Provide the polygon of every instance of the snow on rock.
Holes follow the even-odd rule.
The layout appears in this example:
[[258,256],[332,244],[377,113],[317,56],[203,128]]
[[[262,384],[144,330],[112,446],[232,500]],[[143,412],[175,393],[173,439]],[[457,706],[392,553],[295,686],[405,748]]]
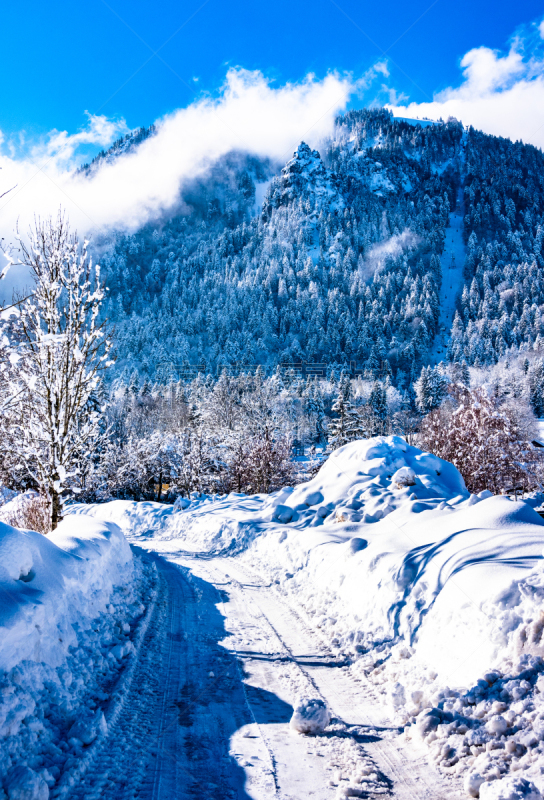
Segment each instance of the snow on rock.
[[464,782],[464,789],[470,797],[479,797],[480,791],[481,786],[485,783],[485,778],[477,772],[471,772],[466,775]]
[[326,728],[330,721],[330,713],[324,701],[319,698],[300,698],[296,703],[292,717],[290,721],[290,728],[297,733],[308,735],[314,735],[322,732]]
[[479,797],[483,800],[542,800],[542,795],[532,782],[527,781],[523,778],[509,777],[482,784],[480,790]]
[[263,203],[263,213],[265,217],[269,217],[272,209],[285,205],[300,197],[311,197],[315,215],[325,208],[329,211],[333,209],[343,209],[345,205],[343,198],[338,190],[337,179],[324,165],[317,150],[312,150],[306,143],[302,142],[294,153],[281,172],[281,176],[272,180],[266,197]]

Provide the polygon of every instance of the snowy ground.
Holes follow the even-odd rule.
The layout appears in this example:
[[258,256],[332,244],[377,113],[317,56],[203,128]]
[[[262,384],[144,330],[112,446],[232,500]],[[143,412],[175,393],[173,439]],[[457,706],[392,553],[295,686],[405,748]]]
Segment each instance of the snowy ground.
[[446,231],[446,237],[444,251],[441,257],[441,262],[443,277],[439,298],[440,306],[440,315],[438,332],[430,355],[430,363],[435,364],[445,360],[452,325],[455,314],[455,306],[456,298],[462,289],[463,283],[463,268],[465,260],[465,246],[463,238],[463,197],[461,188],[459,192],[458,205],[456,210],[450,214],[450,223]]
[[[36,797],[97,798],[197,797],[298,800],[304,798],[387,797],[417,800],[479,796],[484,800],[538,799],[544,786],[544,618],[543,521],[526,503],[469,494],[455,468],[392,437],[354,443],[336,451],[312,482],[268,496],[195,498],[182,511],[161,504],[117,501],[102,505],[73,507],[64,532],[32,544],[55,556],[48,564],[62,574],[61,582],[35,584],[47,599],[73,593],[49,626],[48,642],[59,621],[74,632],[71,649],[60,643],[54,654],[28,648],[8,664],[0,638],[3,675],[0,722],[18,707],[18,716],[5,726],[0,773],[8,800]],[[301,736],[289,729],[294,707],[310,699],[330,710],[331,724],[313,736]],[[49,574],[36,553],[16,578],[25,590]],[[97,603],[75,624],[81,606],[72,558],[80,555],[80,585]],[[14,618],[30,630],[35,615],[18,603]],[[0,544],[28,534],[1,528]],[[132,542],[132,559],[127,560],[118,529]],[[25,781],[39,781],[29,795],[20,792]],[[0,565],[10,561],[0,547]]]

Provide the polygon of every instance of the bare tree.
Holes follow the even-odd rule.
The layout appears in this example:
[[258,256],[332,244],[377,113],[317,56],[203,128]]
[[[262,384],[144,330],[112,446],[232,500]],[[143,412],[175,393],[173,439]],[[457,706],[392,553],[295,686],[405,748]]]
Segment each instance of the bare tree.
[[541,487],[542,459],[526,436],[529,430],[518,414],[514,415],[508,407],[501,407],[496,398],[490,397],[483,388],[470,389],[460,384],[453,384],[449,390],[451,400],[429,413],[421,424],[418,443],[440,457],[454,464],[462,475],[469,491],[474,492],[490,489],[495,493],[508,491],[517,487],[529,490]]
[[20,303],[10,361],[16,366],[11,370],[8,413],[19,456],[34,485],[49,498],[51,505],[51,526],[54,530],[62,518],[62,497],[68,487],[76,489],[81,463],[90,458],[103,432],[100,425],[100,413],[92,399],[100,383],[100,373],[109,365],[108,356],[110,345],[105,335],[104,324],[99,318],[104,292],[100,280],[100,267],[93,264],[88,254],[88,243],[79,241],[76,234],[71,234],[65,217],[60,212],[57,220],[37,221],[27,244],[21,241],[21,263],[29,268],[35,284],[32,295]]

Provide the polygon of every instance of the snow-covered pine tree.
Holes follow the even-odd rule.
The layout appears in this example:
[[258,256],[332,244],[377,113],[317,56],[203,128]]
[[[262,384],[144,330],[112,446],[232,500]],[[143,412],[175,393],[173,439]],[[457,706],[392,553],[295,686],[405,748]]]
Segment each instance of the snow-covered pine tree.
[[537,417],[542,418],[544,415],[544,362],[542,358],[538,356],[528,368],[528,378],[530,402]]
[[38,221],[27,243],[21,243],[21,262],[29,268],[34,284],[31,297],[22,302],[13,337],[13,357],[18,363],[11,375],[9,421],[18,455],[34,485],[51,501],[51,526],[54,530],[62,518],[62,495],[69,488],[77,489],[80,461],[90,458],[103,435],[98,412],[89,401],[98,388],[102,371],[109,365],[108,356],[110,344],[105,335],[105,323],[98,318],[104,294],[100,279],[100,269],[88,256],[86,241],[82,243],[70,232],[66,218],[60,212],[57,220]]
[[374,427],[373,436],[385,434],[387,415],[387,396],[385,386],[380,381],[375,381],[368,399],[368,406],[372,411],[374,418]]
[[420,411],[426,413],[440,406],[447,392],[448,381],[447,377],[439,367],[434,367],[428,366],[422,368],[420,376],[414,385],[416,396],[416,404]]
[[352,406],[349,400],[345,398],[345,394],[341,386],[340,387],[337,396],[332,406],[332,411],[336,416],[329,421],[328,430],[328,445],[330,449],[334,449],[339,448],[353,439],[352,429],[355,421]]

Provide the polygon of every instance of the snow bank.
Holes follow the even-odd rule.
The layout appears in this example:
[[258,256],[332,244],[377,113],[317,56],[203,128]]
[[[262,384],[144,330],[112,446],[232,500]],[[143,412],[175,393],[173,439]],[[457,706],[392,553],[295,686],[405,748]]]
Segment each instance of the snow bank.
[[160,534],[174,511],[174,506],[155,502],[138,502],[122,500],[116,500],[105,503],[89,505],[81,504],[73,504],[67,507],[66,514],[86,515],[103,521],[112,522],[119,526],[125,535],[130,535],[132,539]]
[[112,523],[80,516],[68,518],[49,536],[13,528],[0,522],[0,798],[5,798],[2,785],[9,800],[47,799],[50,789],[74,760],[81,756],[83,748],[104,732],[105,720],[101,707],[106,703],[126,657],[133,649],[132,638],[145,607],[142,601],[150,583],[150,566],[134,559],[130,548],[119,527]]
[[542,800],[542,795],[531,782],[521,778],[508,777],[503,779],[483,784],[481,787],[480,796],[482,800]]
[[76,627],[84,628],[107,607],[114,586],[128,583],[132,577],[132,552],[118,525],[81,517],[69,517],[48,537],[29,531],[21,531],[0,522],[0,669],[8,671],[22,661],[42,662],[52,667],[62,665],[70,646],[76,643]]
[[501,656],[515,629],[533,612],[524,606],[518,583],[541,563],[544,544],[544,522],[529,505],[485,493],[470,495],[454,465],[409,445],[401,437],[379,437],[350,443],[334,452],[313,480],[293,488],[287,487],[271,495],[248,496],[233,494],[220,498],[194,498],[188,507],[177,510],[157,504],[112,503],[76,509],[133,527],[139,534],[150,526],[150,515],[158,530],[153,534],[155,547],[240,556],[301,603],[313,622],[339,651],[355,657],[370,652],[364,667],[385,648],[399,645],[399,651],[424,664],[428,675],[452,685],[470,685]]

